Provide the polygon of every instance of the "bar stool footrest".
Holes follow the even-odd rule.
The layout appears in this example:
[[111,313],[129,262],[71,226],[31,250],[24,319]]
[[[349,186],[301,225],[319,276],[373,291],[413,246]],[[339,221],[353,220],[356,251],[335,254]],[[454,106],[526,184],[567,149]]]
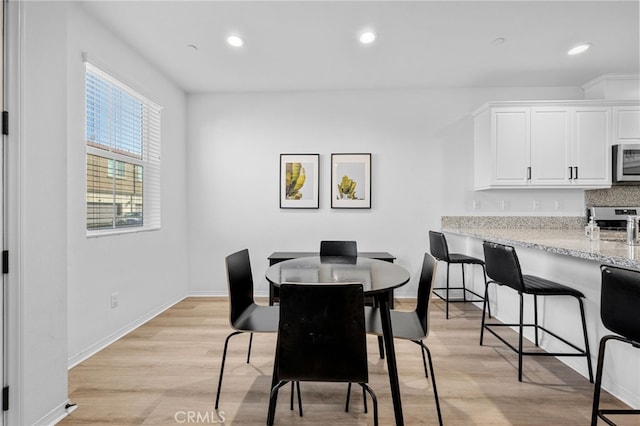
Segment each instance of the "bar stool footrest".
[[[522,327],[534,327],[554,337],[577,351],[577,353],[549,352],[529,352],[523,351],[521,355],[534,356],[588,356],[588,353],[583,349],[568,341],[562,337],[540,325],[530,324],[523,324]],[[511,343],[507,341],[495,331],[490,328],[493,327],[520,327],[519,323],[496,323],[492,324],[485,324],[483,328],[492,334],[512,350],[517,353],[519,352],[518,348],[514,347]]]
[[598,410],[597,414],[599,418],[606,422],[608,425],[616,426],[616,423],[606,417],[605,414],[616,415],[640,415],[640,410],[632,409],[604,409],[602,410]]
[[[449,298],[448,300],[449,303],[462,302],[483,302],[484,300],[483,296],[480,295],[474,291],[463,287],[449,287],[449,291],[458,290],[456,291],[462,290],[467,293],[470,293],[480,299],[475,300],[465,299],[466,295],[467,294],[463,295],[463,299],[453,299]],[[446,297],[439,294],[436,291],[446,292],[447,288],[445,287],[435,287],[432,289],[432,293],[444,301],[447,301]]]

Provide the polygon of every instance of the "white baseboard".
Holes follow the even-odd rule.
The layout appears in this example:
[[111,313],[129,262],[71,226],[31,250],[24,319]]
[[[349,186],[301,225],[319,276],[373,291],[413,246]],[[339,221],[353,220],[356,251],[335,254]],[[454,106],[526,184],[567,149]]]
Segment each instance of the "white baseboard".
[[187,297],[227,297],[228,295],[226,291],[190,291],[187,293]]
[[178,298],[156,308],[139,318],[131,322],[108,336],[69,358],[68,359],[68,369],[70,369],[92,356],[101,350],[152,319],[179,302],[185,298],[183,297],[178,297]]
[[56,407],[35,423],[34,422],[34,426],[53,426],[57,424],[69,414],[75,410],[76,406],[74,405],[68,408],[67,407],[70,402],[68,399]]

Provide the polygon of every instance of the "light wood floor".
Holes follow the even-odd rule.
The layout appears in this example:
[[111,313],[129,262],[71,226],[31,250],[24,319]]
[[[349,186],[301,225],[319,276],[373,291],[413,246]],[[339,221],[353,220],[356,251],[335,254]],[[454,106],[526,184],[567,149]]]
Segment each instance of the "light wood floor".
[[[69,396],[78,407],[60,425],[139,425],[220,424],[221,419],[214,417],[213,409],[224,340],[229,331],[227,298],[188,298],[69,371]],[[481,311],[470,304],[453,303],[449,321],[444,319],[444,307],[439,298],[431,308],[432,329],[427,343],[433,355],[444,425],[589,425],[593,386],[584,378],[554,358],[548,357],[525,358],[523,383],[517,382],[517,356],[488,335],[484,347],[478,346]],[[227,425],[265,425],[276,334],[254,335],[251,363],[246,365],[248,334],[232,337],[226,366],[220,408]],[[360,391],[355,392],[349,414],[344,412],[346,384],[302,383],[304,418],[289,410],[289,386],[281,389],[276,416],[276,425],[373,425],[372,414],[363,413]],[[432,388],[424,375],[419,347],[411,342],[396,340],[400,383],[406,425],[437,424]],[[379,359],[375,337],[368,337],[370,384],[378,396],[381,425],[393,425],[393,413],[385,361]],[[621,403],[604,392],[601,402],[609,407],[627,408]],[[639,416],[626,416],[619,424],[640,424]],[[412,309],[413,301],[399,301],[396,309]]]

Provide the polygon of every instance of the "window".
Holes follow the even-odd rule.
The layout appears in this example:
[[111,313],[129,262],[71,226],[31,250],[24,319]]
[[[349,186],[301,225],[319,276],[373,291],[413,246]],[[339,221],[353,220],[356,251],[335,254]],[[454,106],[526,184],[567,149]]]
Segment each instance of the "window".
[[91,64],[87,63],[85,104],[86,112],[86,181],[87,185],[86,208],[87,212],[86,221],[87,231],[91,234],[107,231],[133,228],[156,229],[160,228],[160,116],[161,108]]
[[124,179],[125,175],[126,163],[120,161],[109,159],[108,162],[108,169],[107,173],[109,177],[113,177],[114,173],[117,178]]

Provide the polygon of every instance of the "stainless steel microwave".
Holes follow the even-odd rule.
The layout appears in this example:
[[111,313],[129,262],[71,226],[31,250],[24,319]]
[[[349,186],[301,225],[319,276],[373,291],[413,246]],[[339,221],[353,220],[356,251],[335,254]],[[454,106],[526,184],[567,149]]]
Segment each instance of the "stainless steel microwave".
[[613,182],[619,184],[640,184],[640,144],[619,144],[613,146],[612,156],[613,170]]

